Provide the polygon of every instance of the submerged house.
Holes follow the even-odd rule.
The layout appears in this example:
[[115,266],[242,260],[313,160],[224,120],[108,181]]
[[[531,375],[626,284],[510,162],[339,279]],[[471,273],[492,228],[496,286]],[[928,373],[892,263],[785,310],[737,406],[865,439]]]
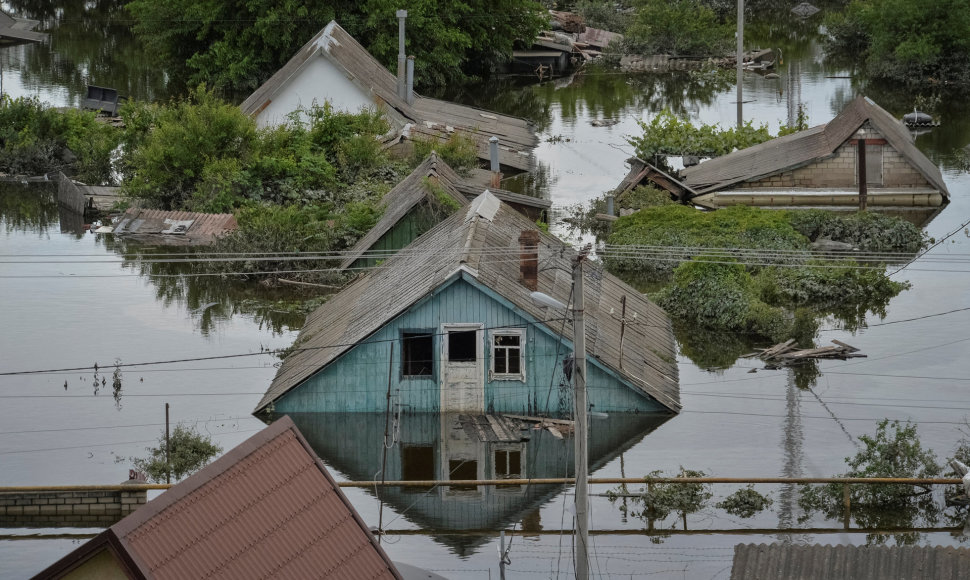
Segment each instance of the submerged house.
[[911,133],[902,123],[868,98],[860,96],[853,100],[829,123],[781,137],[688,167],[677,176],[668,175],[645,161],[631,159],[631,172],[615,191],[615,196],[649,182],[668,191],[676,198],[702,207],[715,208],[737,205],[798,207],[859,207],[861,192],[866,196],[866,206],[909,208],[937,208],[948,202],[949,194],[938,167],[916,147]]
[[489,160],[489,139],[494,136],[499,139],[499,161],[504,170],[511,172],[530,171],[534,165],[533,151],[539,141],[530,123],[523,119],[418,95],[410,89],[405,99],[397,94],[397,77],[389,71],[335,21],[331,22],[311,39],[276,73],[241,104],[242,111],[254,117],[260,126],[273,126],[285,123],[294,111],[327,101],[337,110],[355,113],[364,108],[381,110],[391,125],[390,143],[413,139],[446,141],[454,134],[466,136],[476,144],[480,159]]
[[[255,411],[300,412],[386,412],[388,391],[410,412],[507,413],[565,415],[571,410],[571,391],[552,397],[554,386],[569,382],[567,359],[572,348],[572,330],[566,309],[534,302],[533,292],[541,292],[564,305],[571,304],[573,250],[557,239],[540,231],[535,224],[487,191],[374,270],[351,283],[312,313]],[[597,412],[678,412],[680,408],[676,354],[670,319],[663,310],[634,289],[600,269],[588,267],[585,276],[588,401]]]
[[210,214],[190,212],[129,208],[110,229],[115,236],[130,237],[142,241],[166,245],[211,245],[219,237],[238,228],[234,214]]
[[[383,214],[377,224],[348,251],[348,255],[341,265],[341,270],[371,267],[409,244],[452,212],[468,205],[472,199],[483,192],[483,187],[468,183],[433,152],[415,170],[382,198]],[[491,193],[533,221],[543,219],[552,202],[548,200],[501,190],[489,189]]]
[[[461,556],[474,554],[476,548],[495,539],[489,535],[459,533],[468,530],[499,530],[521,521],[524,533],[542,529],[540,508],[568,487],[562,484],[496,485],[469,485],[462,480],[485,479],[503,480],[571,477],[574,473],[574,438],[550,428],[536,428],[536,423],[501,415],[406,414],[395,404],[390,423],[394,426],[385,456],[385,413],[297,413],[289,415],[323,461],[352,480],[373,480],[374,474],[382,471],[386,481],[440,481],[437,487],[390,487],[379,490],[379,498],[399,512],[406,512],[410,522],[430,532],[433,539]],[[617,458],[671,418],[672,414],[641,413],[618,413],[589,423],[588,458],[591,473]],[[365,488],[364,493],[377,494],[377,489]],[[556,423],[565,432],[570,425]]]
[[168,579],[202,578],[333,577],[366,579],[441,578],[424,574],[404,574],[389,558],[290,418],[284,416],[198,472],[185,479],[39,573],[35,578],[105,578]]

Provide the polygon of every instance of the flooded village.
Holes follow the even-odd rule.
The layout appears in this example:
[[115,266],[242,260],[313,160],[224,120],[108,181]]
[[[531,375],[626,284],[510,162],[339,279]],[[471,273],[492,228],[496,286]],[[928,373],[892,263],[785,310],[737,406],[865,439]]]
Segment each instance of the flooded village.
[[[248,39],[274,59],[241,59],[230,33],[217,55],[198,42],[193,64],[218,62],[207,84],[180,76],[159,43],[148,47],[140,18],[178,28],[193,18],[225,21],[225,13],[174,18],[181,2],[0,1],[0,297],[4,305],[0,384],[0,577],[143,577],[640,578],[754,578],[780,566],[835,565],[793,578],[880,577],[878,570],[913,570],[911,578],[965,578],[970,562],[966,464],[970,462],[967,252],[970,245],[970,108],[954,83],[890,81],[876,68],[829,54],[836,18],[850,2],[751,2],[744,13],[744,36],[696,48],[655,49],[641,23],[654,1],[547,3],[528,41],[525,15],[491,46],[460,81],[442,54],[455,48],[450,33],[474,30],[487,17],[467,11],[457,23],[407,3],[373,19],[333,3],[310,3],[292,23],[302,37]],[[697,26],[735,31],[738,6],[698,1],[688,10]],[[279,3],[261,2],[239,19],[260,28]]]

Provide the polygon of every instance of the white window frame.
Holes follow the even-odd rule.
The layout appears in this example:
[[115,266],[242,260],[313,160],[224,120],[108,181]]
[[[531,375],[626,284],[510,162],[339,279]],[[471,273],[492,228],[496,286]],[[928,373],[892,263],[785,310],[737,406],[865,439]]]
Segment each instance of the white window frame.
[[[525,354],[526,342],[526,333],[525,329],[506,329],[504,330],[492,330],[489,334],[489,351],[490,357],[489,376],[490,380],[510,380],[526,382],[526,358]],[[518,348],[519,352],[520,370],[518,373],[497,373],[495,367],[496,358],[495,354],[497,348],[511,348],[509,347],[496,347],[495,342],[496,337],[502,336],[516,336],[520,339]]]

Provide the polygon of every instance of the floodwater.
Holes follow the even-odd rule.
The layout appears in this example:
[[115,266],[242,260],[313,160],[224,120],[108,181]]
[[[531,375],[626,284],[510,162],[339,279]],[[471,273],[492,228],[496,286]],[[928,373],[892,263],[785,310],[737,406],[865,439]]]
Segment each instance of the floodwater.
[[[291,345],[300,324],[274,297],[243,287],[175,275],[171,269],[138,263],[134,249],[82,230],[58,214],[46,188],[6,184],[0,188],[0,321],[0,485],[112,484],[127,478],[128,465],[115,459],[142,454],[163,429],[165,404],[170,403],[172,420],[197,426],[227,450],[263,426],[250,413],[274,375],[276,359],[262,351]],[[684,412],[654,426],[615,418],[592,422],[593,435],[613,442],[598,459],[594,476],[639,476],[657,470],[675,473],[681,466],[727,477],[826,476],[846,471],[843,458],[856,452],[860,435],[873,432],[877,420],[886,417],[917,422],[923,443],[945,458],[968,429],[970,354],[970,236],[962,225],[970,216],[970,176],[959,168],[956,150],[970,143],[970,119],[965,101],[942,101],[943,126],[917,138],[917,145],[942,168],[953,201],[925,227],[940,245],[896,276],[913,286],[891,301],[884,317],[869,315],[867,327],[853,334],[823,325],[818,344],[837,338],[858,347],[869,358],[821,362],[809,389],[784,370],[768,371],[744,358],[727,369],[708,371],[679,356]],[[623,136],[637,132],[636,121],[669,106],[697,121],[735,123],[734,84],[667,76],[631,76],[592,72],[577,78],[528,85],[523,78],[511,80],[497,98],[473,88],[459,98],[537,119],[545,139],[537,152],[543,167],[538,185],[561,207],[611,190],[626,172],[623,161],[632,153]],[[771,510],[746,521],[710,507],[687,517],[688,530],[729,530],[701,535],[682,535],[683,522],[673,517],[653,527],[671,530],[671,536],[651,538],[635,533],[648,525],[598,495],[592,499],[593,575],[628,577],[729,578],[734,544],[751,542],[864,543],[881,539],[964,546],[963,522],[944,519],[933,525],[953,528],[906,537],[868,536],[815,516],[802,524],[794,490],[759,485],[775,502]],[[382,509],[372,490],[346,491],[369,526],[381,519],[390,531],[382,543],[393,559],[423,566],[452,578],[498,577],[497,536],[461,534],[461,498],[437,492],[390,498]],[[860,91],[898,115],[911,108],[915,94],[866,85],[849,71],[825,67],[813,45],[768,28],[761,33],[785,51],[782,79],[772,80],[745,75],[745,117],[775,127],[788,119],[788,95],[800,95],[813,125],[830,119]],[[0,50],[5,92],[34,95],[57,105],[74,104],[85,83],[126,87],[131,95],[144,99],[164,96],[164,74],[132,66],[132,82],[110,76],[95,43],[87,52],[72,47],[79,37],[63,27],[99,19],[79,3],[53,2],[81,11],[60,23],[52,48],[22,47]],[[499,526],[527,534],[512,540],[508,578],[570,577],[571,539],[549,532],[571,528],[571,488],[557,488],[523,499],[513,495],[492,503]],[[0,577],[27,577],[74,548],[82,539],[30,539],[31,535],[95,530],[3,529],[0,533]],[[377,471],[367,455],[327,449],[329,424],[304,417],[301,423],[338,479],[360,479]],[[159,364],[123,369],[120,400],[111,392],[114,362]],[[770,533],[764,528],[813,527],[810,533]],[[612,127],[592,127],[595,119],[618,120]],[[715,487],[715,501],[736,488]],[[69,370],[98,363],[99,372]],[[129,41],[121,55],[139,55]]]

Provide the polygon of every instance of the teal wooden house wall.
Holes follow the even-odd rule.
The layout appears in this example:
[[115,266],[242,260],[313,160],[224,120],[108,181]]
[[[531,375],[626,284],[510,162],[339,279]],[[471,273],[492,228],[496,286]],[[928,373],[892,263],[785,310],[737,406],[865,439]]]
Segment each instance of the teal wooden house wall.
[[[564,375],[562,361],[572,353],[572,345],[519,311],[510,303],[464,272],[460,273],[379,329],[376,333],[318,371],[275,402],[275,411],[282,413],[318,412],[383,412],[387,407],[387,393],[389,381],[392,395],[409,412],[442,412],[442,394],[439,388],[442,376],[443,325],[468,323],[484,325],[481,338],[483,398],[480,409],[461,409],[466,412],[568,415],[571,411],[573,389]],[[590,357],[587,364],[588,399],[594,411],[613,412],[669,412],[665,407]],[[524,380],[491,379],[491,354],[489,330],[524,329],[523,361],[525,372]],[[434,369],[430,377],[403,376],[401,340],[403,332],[433,332]]]

